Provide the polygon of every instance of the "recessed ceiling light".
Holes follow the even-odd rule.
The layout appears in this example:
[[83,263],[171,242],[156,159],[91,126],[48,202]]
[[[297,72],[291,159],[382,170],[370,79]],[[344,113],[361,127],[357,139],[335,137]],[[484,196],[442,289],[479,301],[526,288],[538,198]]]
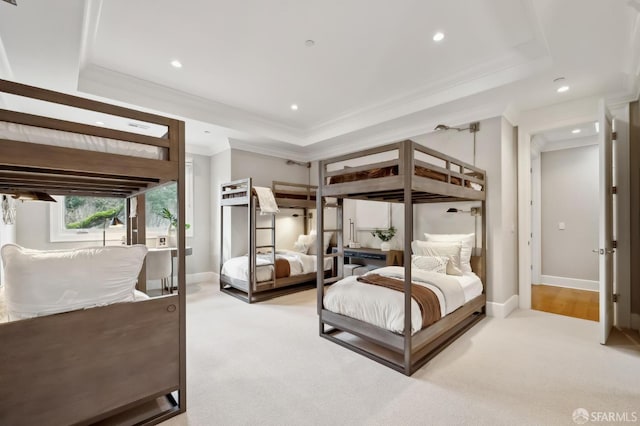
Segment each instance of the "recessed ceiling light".
[[556,89],[558,93],[563,93],[569,91],[570,87],[567,85],[561,85]]
[[309,39],[305,41],[305,46],[309,47],[313,47],[315,45],[315,41],[311,39]]
[[182,68],[182,63],[180,61],[176,60],[173,60],[172,59],[171,64],[174,68]]
[[290,106],[291,110],[296,111],[297,111],[299,107],[298,106],[297,104],[293,104]]
[[95,124],[99,126],[104,126],[105,124],[104,122],[100,121],[96,121]]
[[581,129],[577,128],[578,129],[573,129],[571,132],[571,133],[576,134],[580,133],[581,131]]
[[436,32],[433,37],[433,41],[434,41],[438,42],[443,40],[445,36],[444,35],[442,32]]

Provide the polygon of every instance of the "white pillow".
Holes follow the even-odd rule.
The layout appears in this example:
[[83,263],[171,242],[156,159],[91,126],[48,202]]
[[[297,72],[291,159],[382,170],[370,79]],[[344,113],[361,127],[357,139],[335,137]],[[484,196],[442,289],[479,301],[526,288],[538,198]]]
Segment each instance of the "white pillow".
[[453,243],[431,242],[416,240],[411,243],[413,254],[423,256],[441,256],[446,257],[450,260],[447,264],[447,274],[452,275],[461,276],[462,272],[460,268],[460,259],[461,243]]
[[300,253],[307,254],[311,248],[315,245],[315,235],[310,235],[300,234],[294,244],[294,250]]
[[[327,253],[331,238],[333,237],[333,232],[324,232],[323,250],[323,254]],[[309,248],[308,254],[311,255],[316,255],[317,253],[317,244],[315,244],[315,243],[317,239],[317,235],[315,230],[311,231],[310,236],[313,237],[314,242]]]
[[135,285],[148,249],[143,245],[99,247],[50,251],[32,250],[8,243],[0,250],[5,272],[5,294],[9,320],[17,320],[121,302],[133,301]]
[[422,270],[435,272],[443,274],[446,274],[447,265],[449,261],[448,257],[440,256],[428,256],[412,255],[412,266]]
[[464,272],[472,272],[470,261],[475,243],[475,233],[465,234],[433,234],[425,233],[424,235],[426,240],[436,242],[462,242],[461,255],[461,270]]

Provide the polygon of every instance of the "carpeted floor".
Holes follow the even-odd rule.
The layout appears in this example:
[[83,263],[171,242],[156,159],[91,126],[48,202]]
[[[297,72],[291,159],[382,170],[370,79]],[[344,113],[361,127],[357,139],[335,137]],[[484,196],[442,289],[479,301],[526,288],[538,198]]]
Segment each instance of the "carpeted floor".
[[573,425],[573,411],[584,407],[592,417],[604,412],[640,419],[640,339],[637,333],[616,332],[609,346],[598,345],[597,323],[535,311],[517,311],[504,321],[487,317],[409,378],[319,337],[315,303],[315,291],[311,290],[250,306],[217,290],[217,284],[204,283],[189,286],[187,319],[188,341],[188,405],[186,413],[163,423],[167,425],[420,425]]

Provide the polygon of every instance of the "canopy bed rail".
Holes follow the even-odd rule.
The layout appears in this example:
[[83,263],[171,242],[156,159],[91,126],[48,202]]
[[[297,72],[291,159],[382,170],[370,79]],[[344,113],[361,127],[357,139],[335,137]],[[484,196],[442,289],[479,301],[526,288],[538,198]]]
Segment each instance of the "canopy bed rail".
[[481,201],[485,199],[485,172],[476,167],[411,141],[404,141],[369,149],[362,152],[345,155],[321,162],[323,196],[398,202],[404,202],[404,190],[408,178],[413,202],[467,201],[472,200]]
[[[220,290],[249,303],[258,302],[294,292],[315,287],[316,271],[308,272],[303,269],[301,273],[292,274],[291,268],[287,269],[286,256],[277,255],[275,250],[276,232],[276,215],[271,215],[268,225],[258,224],[259,200],[255,193],[252,178],[245,178],[222,184],[220,194],[220,215],[221,219],[220,238]],[[280,208],[304,210],[302,214],[296,214],[297,218],[302,216],[304,233],[308,233],[309,210],[315,208],[316,186],[288,182],[274,181],[271,188],[277,204]],[[247,208],[248,256],[244,257],[232,257],[226,260],[224,255],[225,239],[225,222],[232,216],[225,214],[225,207],[237,207],[239,206]],[[268,234],[268,244],[258,244],[258,233]],[[326,267],[328,262],[321,268],[328,277],[331,273],[331,267]],[[308,260],[302,264],[312,263],[315,267],[315,260]]]
[[[0,79],[0,92],[101,114],[108,114],[119,119],[133,120],[160,127],[164,133],[159,137],[19,112],[0,109],[0,183],[0,192],[15,193],[19,187],[22,191],[35,190],[62,194],[108,196],[129,196],[150,187],[177,179],[177,164],[181,155],[181,134],[184,124],[178,120],[26,85]],[[104,180],[107,185],[96,185],[95,179]]]
[[[343,200],[347,198],[402,203],[404,207],[404,263],[400,279],[401,296],[395,297],[395,290],[388,290],[397,301],[401,319],[397,331],[364,318],[357,318],[350,312],[341,313],[327,307],[327,293],[337,294],[343,286],[351,292],[356,291],[356,286],[367,286],[354,277],[344,277],[344,252],[339,245],[336,255],[337,277],[329,280],[319,273],[317,281],[317,303],[320,336],[334,342],[407,375],[411,375],[449,344],[485,316],[486,224],[485,210],[487,185],[485,172],[481,169],[418,144],[410,140],[399,142],[325,160],[319,162],[319,185],[317,197],[317,229],[325,229],[324,207],[337,207],[337,222],[340,229],[343,225]],[[470,256],[473,249],[469,248],[469,274],[474,281],[475,293],[465,294],[457,306],[430,325],[414,327],[412,313],[417,307],[412,289],[415,284],[413,275],[422,280],[421,273],[412,273],[412,244],[414,237],[414,204],[448,202],[453,201],[477,201],[481,203],[482,237],[479,256]],[[330,289],[324,285],[336,282]],[[318,238],[323,239],[323,233],[318,231]],[[339,304],[344,303],[344,299],[337,299]],[[329,198],[338,200],[330,203]]]
[[[120,424],[138,423],[157,424],[186,410],[185,259],[185,182],[184,122],[170,118],[0,79],[0,92],[51,104],[52,111],[80,110],[83,114],[65,116],[91,117],[95,114],[105,114],[129,121],[149,123],[161,130],[162,136],[151,136],[78,122],[7,110],[0,110],[0,193],[17,195],[32,192],[42,192],[52,195],[74,195],[124,198],[127,212],[127,245],[145,244],[145,193],[149,188],[169,183],[177,184],[177,259],[178,293],[165,297],[96,305],[79,310],[0,323],[0,335],[5,349],[0,356],[0,389],[5,389],[0,406],[0,424],[24,425],[39,424],[89,424],[102,421]],[[143,262],[136,283],[137,290],[146,291],[145,267]],[[5,287],[21,283],[6,281]],[[97,278],[95,285],[100,286],[102,280]]]

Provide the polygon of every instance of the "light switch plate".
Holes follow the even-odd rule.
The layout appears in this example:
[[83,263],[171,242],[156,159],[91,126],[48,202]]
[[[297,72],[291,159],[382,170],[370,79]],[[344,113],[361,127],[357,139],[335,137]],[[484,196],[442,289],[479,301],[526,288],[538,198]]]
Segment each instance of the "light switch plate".
[[561,230],[565,230],[566,227],[564,222],[559,222],[558,225],[558,229]]

